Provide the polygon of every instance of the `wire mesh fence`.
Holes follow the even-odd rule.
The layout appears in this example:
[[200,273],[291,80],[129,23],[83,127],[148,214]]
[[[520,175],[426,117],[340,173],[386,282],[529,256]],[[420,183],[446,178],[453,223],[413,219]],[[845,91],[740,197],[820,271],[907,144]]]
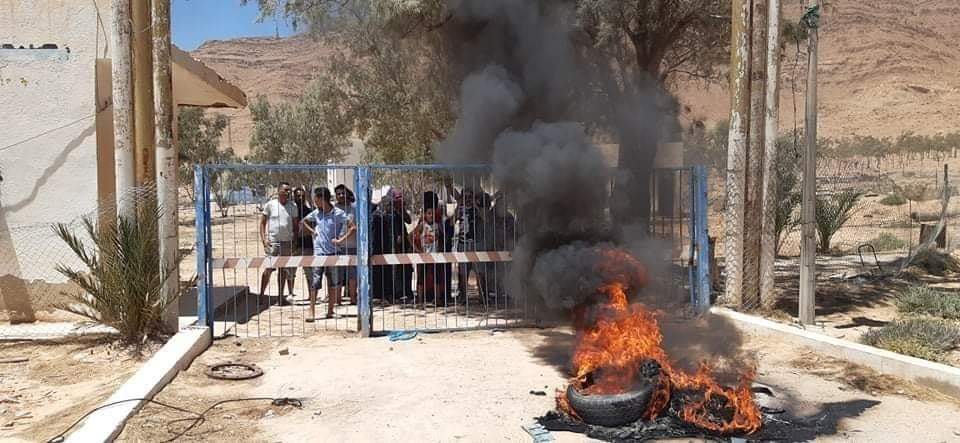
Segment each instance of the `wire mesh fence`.
[[[898,272],[904,259],[917,251],[919,245],[932,234],[942,219],[945,227],[934,245],[940,249],[952,253],[960,244],[960,199],[956,198],[959,177],[945,165],[928,162],[921,167],[889,169],[864,169],[845,167],[843,162],[825,162],[818,166],[816,216],[817,249],[816,253],[818,290],[834,287],[836,281],[844,281],[867,275],[887,275]],[[775,269],[777,299],[767,305],[794,315],[800,275],[801,236],[800,229],[800,190],[796,187],[782,191],[779,195],[777,257]],[[722,251],[725,197],[723,180],[716,180],[711,188],[711,232]],[[742,309],[751,310],[762,308],[759,298],[747,296],[744,301]],[[714,291],[722,291],[722,278],[715,280]],[[716,257],[723,261],[722,253]]]
[[[498,185],[487,166],[405,165],[360,167],[329,165],[219,165],[197,171],[208,187],[209,204],[208,218],[197,226],[209,233],[209,288],[215,332],[257,337],[301,335],[318,330],[359,330],[368,324],[372,333],[408,330],[448,330],[519,326],[537,321],[537,305],[523,294],[512,293],[511,278],[525,278],[512,273],[512,253],[524,232],[516,195]],[[656,171],[646,199],[638,198],[636,204],[649,205],[643,237],[652,237],[670,246],[663,248],[667,255],[654,258],[667,264],[670,272],[657,273],[665,292],[687,301],[693,296],[693,264],[695,256],[693,196],[694,176],[689,168]]]
[[[84,208],[68,207],[61,212],[81,214],[67,219],[13,226],[0,230],[0,292],[3,296],[3,304],[0,318],[13,321],[32,321],[54,313],[65,304],[72,303],[83,291],[57,270],[58,266],[83,270],[85,265],[55,231],[56,224],[64,224],[69,232],[77,236],[89,250],[93,247],[93,239],[87,231],[84,220],[89,220],[97,230],[116,216],[117,199],[109,198],[100,203],[91,202]],[[193,237],[183,235],[191,230],[188,224],[193,222],[193,210],[188,206],[189,197],[185,194],[180,196],[183,203],[177,208],[181,233],[179,249],[184,259],[179,270],[185,287],[195,274],[195,257]],[[122,198],[136,207],[144,207],[149,203],[156,203],[156,187],[150,184],[128,190]],[[66,205],[82,205],[83,203],[64,201]]]
[[[360,242],[367,244],[371,323],[374,331],[488,328],[528,324],[536,318],[535,305],[521,294],[510,293],[511,255],[523,232],[516,195],[499,187],[486,167],[393,166],[369,167],[366,213],[360,214],[356,166],[254,167],[209,168],[209,214],[200,213],[209,232],[209,256],[202,260],[209,268],[210,298],[219,335],[226,331],[245,336],[298,336],[316,330],[358,330],[361,316],[357,270],[361,260]],[[101,224],[117,216],[114,198],[100,205],[94,203],[71,219],[10,227],[0,231],[0,276],[7,312],[14,306],[23,320],[31,321],[35,311],[56,309],[81,291],[55,270],[58,264],[82,270],[83,264],[53,230],[55,223],[61,221],[89,244],[93,240],[84,232],[84,217]],[[693,229],[693,176],[690,169],[658,170],[652,179],[647,200],[649,221],[640,235],[661,240],[669,272],[655,273],[663,291],[679,301],[692,297],[693,266],[697,250]],[[298,220],[310,219],[314,230],[317,217],[308,217],[319,206],[313,191],[322,187],[330,191],[329,202],[355,227],[363,217],[368,228],[328,250],[318,251],[314,236],[298,224],[288,239],[270,238],[271,218],[284,185]],[[178,213],[181,288],[180,316],[199,316],[198,263],[196,202],[204,197],[185,187],[180,191]],[[127,197],[138,206],[155,197],[156,187],[147,186],[131,191]]]

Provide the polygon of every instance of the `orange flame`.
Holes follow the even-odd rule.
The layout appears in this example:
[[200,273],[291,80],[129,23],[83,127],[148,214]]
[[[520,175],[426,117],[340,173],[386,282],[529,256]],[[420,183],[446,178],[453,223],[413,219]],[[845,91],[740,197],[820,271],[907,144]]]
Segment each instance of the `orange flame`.
[[[584,307],[576,311],[579,339],[573,358],[575,377],[571,382],[576,387],[582,386],[589,375],[594,375],[593,383],[582,390],[587,394],[614,394],[628,391],[637,379],[640,364],[647,359],[656,361],[661,367],[661,382],[652,396],[644,415],[645,420],[655,418],[666,408],[674,392],[696,392],[695,398],[685,400],[679,415],[681,419],[704,429],[720,433],[752,433],[759,429],[762,423],[759,410],[754,402],[751,387],[753,373],[744,374],[737,389],[724,387],[716,382],[708,365],[703,363],[695,374],[690,374],[674,367],[662,346],[662,335],[655,313],[638,304],[630,304],[627,294],[646,284],[646,272],[640,263],[626,252],[617,250],[602,251],[605,260],[598,266],[598,271],[607,283],[598,288],[598,294],[605,296],[593,322],[586,321]],[[718,417],[710,411],[710,404],[721,404],[732,418],[728,419]],[[572,415],[576,416],[563,394],[558,394],[558,408]]]

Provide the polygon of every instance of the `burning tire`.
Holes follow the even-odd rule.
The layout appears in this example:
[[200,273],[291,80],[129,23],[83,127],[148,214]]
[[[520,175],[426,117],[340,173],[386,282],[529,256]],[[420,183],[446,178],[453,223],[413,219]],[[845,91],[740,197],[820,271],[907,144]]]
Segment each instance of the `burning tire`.
[[591,385],[597,381],[593,378],[598,374],[594,373],[589,374],[583,383],[572,383],[567,387],[566,395],[569,406],[583,422],[595,425],[611,427],[616,427],[632,423],[640,419],[647,410],[656,389],[660,387],[662,382],[660,364],[653,360],[647,359],[640,364],[637,372],[635,381],[629,391],[618,394],[589,394],[580,389],[589,390]]
[[610,427],[622,426],[636,421],[640,419],[647,407],[653,392],[654,384],[649,384],[641,388],[621,394],[607,395],[592,395],[580,393],[573,385],[568,386],[566,393],[570,406],[584,422],[591,424]]

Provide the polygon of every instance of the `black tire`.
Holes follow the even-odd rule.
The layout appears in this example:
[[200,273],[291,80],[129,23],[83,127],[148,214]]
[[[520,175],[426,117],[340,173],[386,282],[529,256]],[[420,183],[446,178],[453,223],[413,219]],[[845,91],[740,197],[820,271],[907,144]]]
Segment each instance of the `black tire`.
[[647,407],[653,391],[653,385],[649,384],[640,389],[621,394],[609,395],[590,395],[582,394],[570,384],[567,389],[566,394],[572,408],[585,423],[596,425],[610,427],[622,426],[639,420]]

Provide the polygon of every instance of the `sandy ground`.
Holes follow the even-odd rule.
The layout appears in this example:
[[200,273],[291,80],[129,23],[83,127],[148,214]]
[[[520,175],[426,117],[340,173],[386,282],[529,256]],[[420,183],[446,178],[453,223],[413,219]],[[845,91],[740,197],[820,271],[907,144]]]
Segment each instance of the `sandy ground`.
[[[878,270],[872,259],[863,267],[857,255],[831,257],[818,257],[817,263],[818,271],[816,297],[816,324],[806,328],[815,332],[858,343],[863,334],[905,316],[896,307],[894,302],[899,292],[913,285],[927,285],[945,291],[954,292],[960,288],[960,275],[937,276],[919,272],[907,272],[899,278],[872,278]],[[779,299],[773,311],[755,313],[784,323],[797,324],[799,284],[798,259],[780,259],[777,263],[777,284]],[[897,269],[898,254],[879,254],[879,261],[885,272],[891,273]],[[940,362],[960,367],[960,350],[953,350]]]
[[125,381],[131,376],[144,360],[132,357],[128,351],[115,345],[113,340],[101,338],[76,338],[59,341],[0,342],[0,360],[25,357],[30,361],[19,363],[0,363],[0,441],[45,441],[64,429],[89,410],[95,407],[107,398]]
[[[185,441],[531,441],[521,426],[554,407],[553,392],[563,386],[574,336],[565,329],[514,329],[503,332],[484,331],[420,335],[411,341],[391,343],[385,338],[360,339],[328,334],[272,340],[228,339],[219,341],[156,398],[197,412],[219,400],[252,396],[303,398],[303,408],[269,406],[268,402],[251,402],[225,406],[210,413],[206,421],[179,438]],[[954,420],[960,413],[959,405],[923,388],[800,349],[767,340],[729,334],[729,324],[702,323],[697,343],[678,343],[683,332],[667,335],[668,346],[681,361],[685,356],[721,353],[740,347],[759,362],[757,381],[773,388],[779,403],[788,413],[819,425],[816,441],[955,441],[960,438],[960,425]],[[126,426],[121,441],[162,441],[175,436],[186,424],[170,421],[189,416],[149,405]],[[203,373],[207,365],[228,360],[252,361],[264,369],[264,376],[253,380],[229,382],[209,379]],[[586,441],[582,435],[555,433],[559,441]],[[530,391],[544,391],[545,396],[533,395]]]

